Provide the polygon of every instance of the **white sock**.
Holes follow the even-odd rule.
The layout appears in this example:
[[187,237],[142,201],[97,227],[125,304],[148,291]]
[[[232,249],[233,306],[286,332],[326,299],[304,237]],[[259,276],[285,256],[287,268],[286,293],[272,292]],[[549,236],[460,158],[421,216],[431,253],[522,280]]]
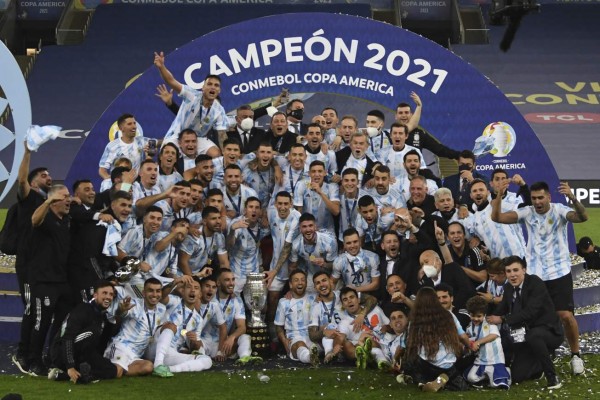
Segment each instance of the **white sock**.
[[309,364],[310,362],[310,352],[308,348],[303,346],[297,349],[297,357],[301,362]]
[[329,354],[328,353],[333,351],[333,347],[334,341],[333,339],[324,337],[322,340],[322,344],[324,351],[325,354]]
[[371,355],[374,357],[378,364],[380,361],[384,361],[389,362],[385,356],[381,348],[372,348],[371,351]]
[[240,336],[239,336],[237,340],[238,350],[237,348],[237,353],[240,358],[250,356],[251,354],[251,339],[249,335],[248,334],[244,334]]
[[170,329],[164,329],[160,334],[157,341],[156,348],[156,353],[154,363],[155,366],[164,365],[164,360],[165,354],[167,350],[170,346],[174,335],[174,332]]
[[195,359],[170,367],[171,372],[175,373],[184,372],[195,372],[210,369],[212,365],[212,361],[210,357],[206,356],[199,356]]

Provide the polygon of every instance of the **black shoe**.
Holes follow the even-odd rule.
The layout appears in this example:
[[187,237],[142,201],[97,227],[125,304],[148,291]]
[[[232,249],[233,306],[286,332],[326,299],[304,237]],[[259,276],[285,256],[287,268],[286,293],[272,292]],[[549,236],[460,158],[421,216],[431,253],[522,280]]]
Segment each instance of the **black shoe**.
[[552,375],[554,376],[548,376],[547,379],[547,389],[558,389],[562,387],[562,384],[559,379],[556,375]]
[[12,361],[15,365],[22,373],[27,374],[28,374],[29,368],[30,367],[29,363],[26,358],[21,354],[17,353],[12,356]]
[[90,364],[84,362],[80,364],[79,369],[80,377],[77,381],[77,383],[84,384],[88,384],[94,382],[94,379],[91,374],[91,368]]
[[29,375],[36,377],[47,377],[48,375],[49,370],[39,361],[37,362],[32,362],[30,368],[28,372]]

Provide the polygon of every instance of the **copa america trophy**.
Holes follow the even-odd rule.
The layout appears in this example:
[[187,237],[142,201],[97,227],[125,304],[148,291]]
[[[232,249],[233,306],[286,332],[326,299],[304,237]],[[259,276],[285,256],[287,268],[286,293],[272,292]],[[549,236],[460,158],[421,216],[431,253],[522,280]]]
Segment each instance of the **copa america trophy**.
[[265,356],[269,348],[269,338],[267,324],[261,319],[261,312],[266,305],[267,297],[267,288],[263,281],[264,277],[263,273],[249,273],[247,277],[246,283],[243,290],[243,294],[246,306],[250,310],[251,314],[250,320],[247,324],[247,333],[251,338],[252,355]]

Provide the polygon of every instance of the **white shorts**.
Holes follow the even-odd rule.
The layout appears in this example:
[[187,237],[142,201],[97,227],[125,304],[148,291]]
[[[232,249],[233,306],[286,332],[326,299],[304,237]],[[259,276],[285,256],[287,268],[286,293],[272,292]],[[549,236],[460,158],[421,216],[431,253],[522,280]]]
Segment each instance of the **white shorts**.
[[127,371],[130,365],[134,362],[142,359],[127,347],[119,343],[113,343],[112,345],[108,346],[104,353],[104,357],[109,359],[112,363],[118,365]]
[[214,142],[204,137],[198,137],[197,140],[197,153],[200,154],[206,154],[211,147],[218,147]]
[[217,341],[213,341],[209,339],[201,338],[201,340],[203,344],[204,354],[212,358],[216,357],[219,350],[219,342]]
[[281,292],[284,288],[285,286],[288,282],[288,280],[282,280],[276,277],[275,277],[272,282],[270,287],[267,291],[276,292]]

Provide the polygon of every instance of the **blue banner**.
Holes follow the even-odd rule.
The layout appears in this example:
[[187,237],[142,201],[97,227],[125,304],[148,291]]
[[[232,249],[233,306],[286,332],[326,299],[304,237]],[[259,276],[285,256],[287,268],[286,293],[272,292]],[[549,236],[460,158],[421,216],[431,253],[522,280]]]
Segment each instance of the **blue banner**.
[[[356,98],[370,103],[363,106],[359,120],[363,120],[368,110],[378,107],[393,112],[399,102],[408,100],[411,91],[417,92],[423,100],[424,108],[421,124],[445,144],[456,149],[473,149],[479,154],[477,169],[486,173],[499,167],[521,174],[527,182],[547,180],[552,188],[557,186],[558,178],[550,160],[533,131],[515,107],[494,84],[463,60],[442,47],[424,38],[394,26],[364,18],[321,13],[302,14],[298,13],[265,17],[232,25],[206,35],[183,46],[166,57],[166,64],[178,80],[198,89],[205,74],[212,73],[222,76],[222,102],[228,112],[234,112],[237,106],[276,96],[284,86],[293,94],[303,94],[308,109],[313,94],[331,94]],[[81,149],[67,177],[68,182],[81,177],[97,176],[98,161],[109,139],[110,128],[123,112],[133,113],[147,136],[162,138],[174,118],[154,96],[156,86],[162,82],[156,68],[151,66],[152,54],[148,54],[148,69],[115,99],[94,126]],[[257,29],[257,26],[277,26],[279,29]],[[339,109],[339,116],[347,111]]]
[[66,0],[19,0],[18,7],[18,19],[23,20],[44,20],[51,21],[55,20],[58,21],[66,5]]

